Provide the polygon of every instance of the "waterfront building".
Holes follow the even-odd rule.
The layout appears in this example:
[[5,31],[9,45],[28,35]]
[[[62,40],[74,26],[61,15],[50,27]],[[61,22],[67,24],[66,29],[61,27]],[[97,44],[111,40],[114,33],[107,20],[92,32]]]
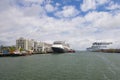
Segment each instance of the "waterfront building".
[[45,53],[48,53],[51,52],[49,53],[53,52],[52,49],[52,44],[46,43],[44,43],[43,46],[43,50],[47,52]]
[[52,45],[44,42],[34,41],[32,38],[31,40],[27,39],[21,37],[21,39],[20,37],[17,41],[16,39],[16,47],[17,49],[21,49],[29,51],[31,51],[31,50],[36,53],[44,53],[51,52],[52,51],[51,47]]
[[51,46],[53,45],[43,42],[34,42],[34,52],[39,53],[43,53],[52,52]]
[[27,50],[33,50],[34,46],[34,40],[25,39],[21,37],[21,39],[20,37],[17,41],[16,39],[16,48],[18,49],[22,48],[20,49]]
[[34,44],[34,52],[39,53],[41,53],[42,52],[43,44],[44,43],[40,42],[35,41]]

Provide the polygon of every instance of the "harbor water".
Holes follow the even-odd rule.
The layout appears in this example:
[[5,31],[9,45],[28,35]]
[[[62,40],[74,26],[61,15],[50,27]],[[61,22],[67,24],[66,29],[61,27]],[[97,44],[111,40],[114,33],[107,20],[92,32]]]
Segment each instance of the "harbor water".
[[106,53],[88,52],[78,52],[74,53],[56,54],[40,54],[28,56],[14,57],[0,57],[0,80],[120,80],[120,54],[114,53]]

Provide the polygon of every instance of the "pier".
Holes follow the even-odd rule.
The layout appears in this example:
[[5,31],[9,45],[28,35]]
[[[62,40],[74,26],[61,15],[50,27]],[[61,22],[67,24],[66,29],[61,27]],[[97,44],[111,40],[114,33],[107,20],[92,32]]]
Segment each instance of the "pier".
[[30,54],[0,54],[0,57],[10,57],[8,56],[12,57],[17,56],[21,56],[32,55]]
[[45,54],[54,53],[52,52],[47,52],[43,51],[45,52],[38,52],[26,53],[19,53],[17,54],[13,53],[3,54],[5,53],[0,53],[0,57],[11,57],[24,56],[32,55],[39,54]]

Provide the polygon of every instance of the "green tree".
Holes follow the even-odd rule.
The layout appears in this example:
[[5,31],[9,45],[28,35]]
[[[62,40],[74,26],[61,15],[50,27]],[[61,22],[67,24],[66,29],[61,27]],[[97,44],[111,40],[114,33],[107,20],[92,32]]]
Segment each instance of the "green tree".
[[24,51],[24,49],[22,48],[20,48],[20,51]]

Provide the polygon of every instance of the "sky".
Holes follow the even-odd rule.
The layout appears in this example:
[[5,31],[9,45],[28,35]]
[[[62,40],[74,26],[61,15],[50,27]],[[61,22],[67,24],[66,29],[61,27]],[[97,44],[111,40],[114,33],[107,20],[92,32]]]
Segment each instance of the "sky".
[[65,41],[69,43],[72,48],[79,50],[84,50],[92,45],[93,42],[112,42],[114,43],[113,47],[120,48],[120,0],[0,0],[0,45],[15,45],[15,41],[20,37],[23,37],[29,39],[33,39],[37,41],[41,41],[45,42],[52,43],[55,41]]

